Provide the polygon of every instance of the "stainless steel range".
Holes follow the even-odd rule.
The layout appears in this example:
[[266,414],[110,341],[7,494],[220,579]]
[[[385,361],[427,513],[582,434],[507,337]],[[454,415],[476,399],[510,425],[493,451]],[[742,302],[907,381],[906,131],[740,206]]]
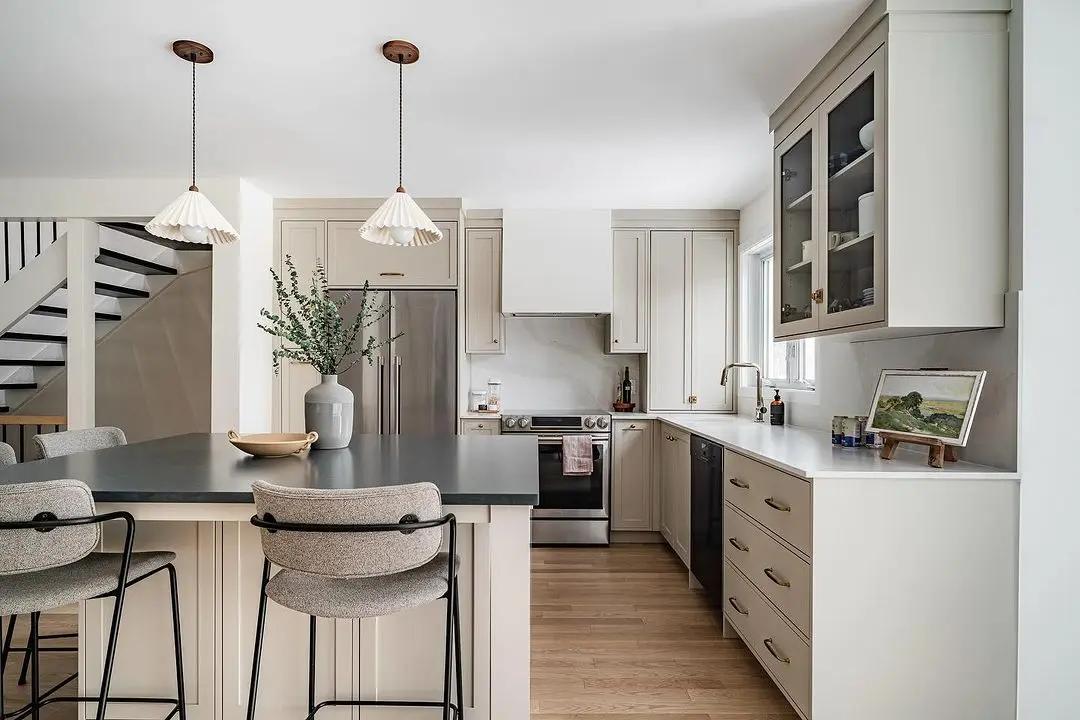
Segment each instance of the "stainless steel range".
[[[602,411],[522,411],[505,413],[502,420],[502,433],[524,433],[538,435],[539,471],[539,503],[532,511],[532,544],[608,544],[610,519],[610,484],[611,440],[610,415]],[[563,438],[569,435],[589,435],[592,439],[592,473],[587,475],[563,475]]]

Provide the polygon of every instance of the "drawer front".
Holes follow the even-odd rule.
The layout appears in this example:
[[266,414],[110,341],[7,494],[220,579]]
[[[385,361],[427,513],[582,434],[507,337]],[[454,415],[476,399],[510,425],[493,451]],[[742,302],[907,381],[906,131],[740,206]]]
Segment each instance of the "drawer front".
[[808,645],[775,611],[769,604],[730,563],[724,562],[724,613],[765,668],[806,716],[810,714],[811,651]]
[[499,419],[495,419],[487,420],[461,419],[461,434],[469,434],[496,435],[500,433]]
[[729,505],[724,506],[724,555],[809,638],[810,632],[810,565],[737,512]]
[[726,450],[724,458],[725,499],[742,510],[807,555],[811,555],[811,487],[810,483],[733,452]]

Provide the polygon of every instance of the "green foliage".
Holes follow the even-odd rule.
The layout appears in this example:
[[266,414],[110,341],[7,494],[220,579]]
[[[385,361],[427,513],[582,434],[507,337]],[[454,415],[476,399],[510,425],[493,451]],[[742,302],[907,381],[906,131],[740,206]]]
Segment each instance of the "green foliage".
[[342,374],[365,357],[371,365],[378,348],[400,337],[402,333],[381,342],[369,335],[365,342],[362,336],[367,328],[380,322],[391,310],[389,303],[379,304],[378,294],[370,291],[367,281],[359,292],[359,312],[347,325],[341,315],[340,309],[350,302],[350,294],[345,294],[336,300],[330,297],[327,276],[321,261],[317,261],[307,293],[301,291],[297,272],[291,256],[286,255],[284,262],[288,276],[287,284],[271,267],[279,313],[275,314],[264,308],[260,310],[260,317],[267,321],[258,323],[259,328],[280,340],[272,354],[275,373],[279,370],[281,357],[310,364],[323,375]]

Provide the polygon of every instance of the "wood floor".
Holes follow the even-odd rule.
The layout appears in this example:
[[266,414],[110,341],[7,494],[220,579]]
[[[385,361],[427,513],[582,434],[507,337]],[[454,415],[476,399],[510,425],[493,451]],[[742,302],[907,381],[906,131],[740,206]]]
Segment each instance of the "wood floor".
[[[41,688],[43,692],[77,670],[77,654],[46,652],[40,655]],[[4,676],[4,704],[6,712],[11,712],[23,706],[30,698],[29,684],[20,687],[17,683],[23,657],[21,653],[11,653]],[[76,632],[78,628],[77,615],[73,614],[41,615],[40,630],[41,634],[52,634]],[[42,720],[74,720],[78,714],[74,703],[55,703],[46,706],[41,713]],[[12,645],[18,647],[25,646],[29,630],[29,616],[21,616],[17,622]],[[42,641],[42,647],[55,647],[72,646],[77,642],[74,638]],[[73,694],[77,688],[74,681],[60,690],[58,695]],[[9,621],[5,616],[2,627],[5,633]]]
[[666,545],[623,545],[606,548],[540,548],[532,550],[532,716],[533,720],[635,720],[797,720],[797,716],[739,639],[722,639],[719,617],[707,606],[701,592],[688,589],[686,568]]
[[[686,569],[666,545],[617,545],[610,548],[545,548],[532,550],[532,719],[537,720],[764,720],[797,720],[797,716],[739,640],[722,638],[720,623],[699,592],[688,589]],[[44,653],[41,661],[44,688],[76,669],[74,654]],[[15,685],[21,656],[13,655],[4,679],[8,712],[28,700],[28,688]],[[74,632],[76,615],[42,617],[42,632]],[[57,703],[43,711],[43,720],[74,720],[75,706]],[[17,626],[15,645],[23,644],[28,624],[23,618]]]

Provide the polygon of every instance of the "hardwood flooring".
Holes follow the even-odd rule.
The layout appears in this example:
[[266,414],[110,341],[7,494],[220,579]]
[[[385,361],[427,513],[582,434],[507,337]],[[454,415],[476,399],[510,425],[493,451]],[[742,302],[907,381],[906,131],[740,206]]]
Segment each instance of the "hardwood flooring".
[[723,639],[719,615],[707,605],[702,592],[688,589],[686,568],[666,545],[619,544],[606,548],[537,548],[532,551],[532,719],[537,720],[631,720],[799,720],[797,715],[739,639]]
[[[72,653],[42,652],[40,657],[41,687],[44,692],[77,670],[77,655]],[[3,678],[4,686],[4,704],[6,712],[11,712],[23,706],[30,698],[30,688],[29,683],[20,687],[17,683],[23,657],[22,653],[11,653]],[[52,634],[78,632],[77,615],[72,614],[41,615],[40,630],[41,634]],[[44,707],[41,713],[42,720],[74,720],[78,714],[74,703],[55,703]],[[29,630],[29,616],[20,616],[17,622],[12,645],[19,647],[25,646]],[[72,646],[77,642],[74,638],[42,641],[42,647],[57,647]],[[75,680],[59,691],[57,695],[73,694],[77,687]],[[2,627],[5,633],[7,628],[8,618],[4,617]]]

